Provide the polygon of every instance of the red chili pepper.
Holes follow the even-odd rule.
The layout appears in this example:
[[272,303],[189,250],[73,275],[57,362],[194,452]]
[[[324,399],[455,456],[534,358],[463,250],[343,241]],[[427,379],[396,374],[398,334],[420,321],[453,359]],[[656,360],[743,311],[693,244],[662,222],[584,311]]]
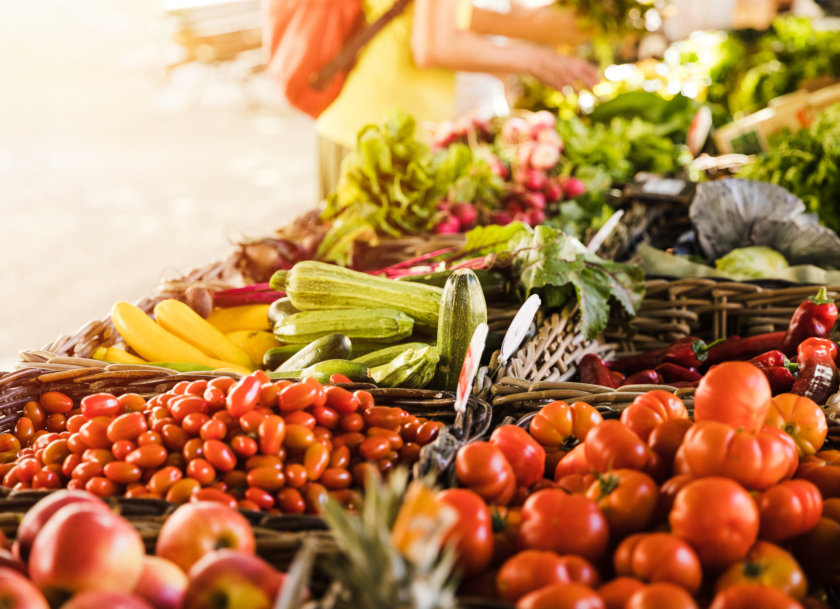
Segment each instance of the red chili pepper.
[[667,383],[671,386],[675,388],[697,388],[700,381],[687,381],[675,382]]
[[722,343],[717,345],[710,349],[703,366],[707,368],[712,365],[726,361],[741,360],[747,360],[772,350],[779,350],[786,331],[761,334],[745,338],[733,337],[728,338]]
[[783,340],[781,350],[790,357],[795,354],[800,343],[809,337],[827,338],[838,317],[838,309],[833,299],[829,298],[825,287],[822,287],[815,296],[808,299],[801,303],[794,312]]
[[689,336],[678,340],[669,346],[662,358],[662,363],[671,363],[686,367],[700,367],[707,358],[710,349],[724,340],[720,339],[708,344],[697,337]]
[[664,363],[657,366],[655,369],[667,383],[678,382],[688,382],[699,381],[702,376],[696,367],[685,367],[670,363]]
[[840,383],[840,373],[835,363],[838,351],[836,343],[828,339],[811,337],[800,343],[797,350],[797,359],[799,366],[799,374],[792,386],[791,393],[808,397],[819,404],[823,404],[829,396],[836,392]]
[[602,358],[594,354],[588,354],[583,357],[578,365],[578,370],[581,382],[591,384],[599,385],[611,388],[619,388],[619,383],[605,363]]
[[610,369],[621,372],[625,374],[631,374],[642,370],[654,368],[661,360],[668,348],[664,347],[647,351],[608,362],[606,364]]
[[762,371],[765,375],[770,385],[772,394],[775,395],[790,392],[795,381],[795,377],[790,369],[784,366],[769,367],[762,368]]
[[621,386],[632,385],[653,385],[662,384],[662,378],[656,370],[651,369],[647,370],[644,370],[627,377],[621,384]]
[[787,356],[779,350],[771,350],[747,361],[762,369],[777,367],[786,367],[792,364],[791,363]]

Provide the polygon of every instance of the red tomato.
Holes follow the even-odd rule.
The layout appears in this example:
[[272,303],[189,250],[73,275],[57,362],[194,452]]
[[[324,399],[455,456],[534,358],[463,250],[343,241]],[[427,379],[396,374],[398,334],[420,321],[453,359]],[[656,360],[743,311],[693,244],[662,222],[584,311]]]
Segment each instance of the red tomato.
[[66,414],[73,409],[73,400],[68,396],[62,393],[53,391],[49,391],[42,394],[39,399],[39,402],[42,408],[48,413],[57,413]]
[[825,414],[822,408],[808,397],[787,393],[772,397],[765,424],[778,428],[789,434],[794,440],[798,448],[800,457],[815,454],[823,446],[827,433],[827,423]]
[[483,499],[473,491],[466,489],[448,489],[437,494],[438,500],[454,509],[457,517],[444,542],[454,542],[457,563],[466,575],[478,574],[489,566],[493,553],[493,539],[492,522],[489,510]]
[[617,548],[614,555],[614,567],[618,575],[631,576],[647,582],[667,582],[681,586],[693,594],[699,590],[702,578],[702,570],[698,556],[687,542],[669,533],[640,533],[626,538]]
[[560,459],[555,468],[554,473],[554,480],[559,481],[567,476],[576,474],[583,476],[591,474],[592,470],[586,458],[586,444],[579,444]]
[[652,431],[659,425],[667,421],[682,419],[688,419],[688,412],[681,399],[675,395],[664,390],[653,390],[636,397],[630,405],[622,411],[620,420],[637,435],[642,441],[647,442]]
[[275,455],[280,449],[286,436],[286,426],[283,418],[277,415],[268,415],[261,420],[258,425],[259,448],[261,453],[265,455]]
[[677,494],[669,518],[672,532],[688,542],[695,550],[703,566],[711,570],[723,568],[744,557],[757,539],[759,524],[758,508],[750,494],[736,482],[727,478],[709,477],[695,480],[689,483]]
[[316,442],[305,449],[304,458],[304,466],[307,472],[307,478],[310,480],[318,480],[327,468],[329,466],[330,456],[329,450],[322,444]]
[[145,418],[143,414],[138,412],[134,412],[121,415],[111,421],[107,428],[106,433],[108,440],[113,443],[122,440],[134,440],[149,429]]
[[824,501],[822,517],[818,521],[815,527],[805,534],[794,539],[792,548],[795,555],[811,579],[829,586],[840,586],[840,536],[840,498],[829,498]]
[[658,492],[656,482],[646,474],[632,469],[618,469],[606,474],[601,474],[587,489],[586,496],[594,501],[609,523],[611,537],[615,540],[623,538],[628,534],[637,532],[645,528],[651,521],[657,504]]
[[753,490],[766,489],[793,473],[798,462],[795,446],[790,438],[775,428],[768,427],[755,434],[748,433],[716,420],[697,423],[687,432],[682,445],[683,455],[686,464],[694,474],[701,477],[722,476],[734,479],[747,488]]
[[120,411],[120,404],[116,397],[108,393],[98,393],[84,397],[80,403],[82,415],[89,419],[102,416],[107,417],[116,416]]
[[137,448],[126,456],[126,462],[136,465],[143,469],[151,469],[161,466],[166,460],[167,456],[167,452],[165,448],[159,444],[148,444]]
[[665,481],[660,487],[654,521],[658,523],[667,523],[670,512],[672,508],[676,496],[681,489],[696,478],[693,474],[678,474]]
[[681,587],[665,582],[660,582],[645,586],[633,594],[628,600],[625,609],[697,609],[697,605],[691,596]]
[[602,422],[603,418],[595,408],[583,402],[575,402],[571,404],[561,401],[556,401],[543,406],[529,423],[529,432],[543,447],[559,449],[566,451],[570,450],[584,440],[591,429]]
[[796,478],[803,478],[815,484],[819,489],[824,498],[840,497],[840,450],[826,450],[803,458],[796,473]]
[[597,591],[603,600],[605,605],[605,609],[625,609],[627,602],[634,593],[646,586],[643,582],[633,577],[619,576],[601,586]]
[[682,443],[687,432],[691,428],[693,424],[689,419],[683,418],[666,421],[657,426],[651,432],[647,440],[649,447],[660,456],[667,469],[671,468],[678,449]]
[[227,393],[225,407],[229,414],[233,417],[239,417],[252,410],[257,406],[260,396],[262,384],[262,380],[252,374],[242,378],[231,387]]
[[523,548],[555,551],[560,554],[577,554],[586,559],[594,562],[604,553],[609,541],[609,527],[606,519],[592,500],[582,495],[569,495],[561,490],[545,489],[532,494],[521,508],[522,521],[519,533],[519,545]]
[[236,465],[236,456],[227,444],[219,440],[208,440],[202,443],[202,451],[205,459],[218,470],[225,472],[232,470]]
[[495,429],[491,435],[489,442],[500,450],[512,467],[516,480],[517,486],[529,487],[543,477],[545,470],[545,449],[525,430],[515,425],[504,425]]
[[612,419],[607,420],[593,428],[588,435],[584,444],[586,459],[591,468],[598,472],[606,472],[615,468],[621,468],[641,470],[648,464],[648,450],[645,445],[631,429],[619,421]]
[[742,427],[748,432],[756,432],[763,426],[770,405],[771,391],[767,378],[761,370],[749,362],[733,361],[719,364],[711,368],[700,381],[694,395],[694,418],[695,422],[710,421],[719,421],[737,428]]
[[587,560],[579,556],[572,554],[560,556],[562,564],[566,567],[572,582],[580,583],[593,588],[597,587],[600,583],[600,575],[595,567]]
[[741,584],[726,588],[715,595],[709,609],[754,609],[758,608],[765,609],[802,609],[802,605],[795,599],[774,588],[755,584]]
[[784,481],[768,489],[756,497],[760,515],[760,524],[759,537],[774,542],[786,541],[811,530],[817,523],[820,518],[823,507],[823,499],[818,488],[806,479],[793,479]]
[[560,556],[554,552],[534,550],[526,550],[516,554],[504,562],[497,575],[496,582],[496,590],[499,597],[504,600],[514,603],[527,594],[549,585],[557,583],[568,583],[572,581],[566,568]]
[[595,591],[588,587],[577,583],[557,583],[539,589],[521,598],[516,605],[516,609],[604,609],[605,605],[601,598]]
[[716,583],[716,590],[720,591],[728,587],[741,584],[758,584],[778,589],[784,593],[799,599],[803,598],[807,592],[807,583],[804,572],[791,554],[779,547],[768,542],[758,541],[750,550],[745,559],[734,564],[721,574]]
[[459,450],[456,457],[456,475],[460,483],[466,487],[478,493],[488,504],[493,503],[501,505],[505,505],[510,502],[516,487],[515,475],[512,468],[500,450],[488,442],[477,441],[468,443]]

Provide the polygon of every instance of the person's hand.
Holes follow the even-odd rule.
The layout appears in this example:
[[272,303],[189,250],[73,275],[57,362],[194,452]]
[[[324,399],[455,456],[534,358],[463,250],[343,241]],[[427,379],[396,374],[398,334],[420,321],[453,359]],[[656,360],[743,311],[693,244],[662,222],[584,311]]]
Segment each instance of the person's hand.
[[548,85],[558,90],[570,86],[577,90],[590,89],[599,82],[599,72],[596,66],[591,63],[576,56],[562,55],[554,52],[549,49],[537,49],[534,55],[530,71],[533,76]]

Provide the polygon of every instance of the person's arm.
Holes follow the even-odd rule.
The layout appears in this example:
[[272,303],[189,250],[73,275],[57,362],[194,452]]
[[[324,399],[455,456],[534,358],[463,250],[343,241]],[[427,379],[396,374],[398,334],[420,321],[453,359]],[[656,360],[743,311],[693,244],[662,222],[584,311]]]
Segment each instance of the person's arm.
[[778,12],[778,0],[706,0],[702,3],[695,0],[674,0],[670,8],[671,14],[665,22],[665,33],[672,40],[684,39],[692,32],[697,30],[718,29],[725,30],[746,28],[767,29]]
[[593,38],[594,32],[583,29],[579,24],[579,17],[572,8],[553,5],[534,8],[513,6],[509,12],[503,13],[478,7],[471,7],[467,12],[467,29],[480,34],[505,36],[553,46],[567,45],[574,47],[587,43]]
[[457,0],[415,0],[411,42],[414,61],[418,66],[428,68],[440,68],[472,72],[519,74],[529,74],[558,89],[570,85],[594,86],[598,77],[596,68],[580,58],[560,55],[549,48],[516,40],[508,40],[506,45],[500,45],[480,34],[458,28],[456,20]]

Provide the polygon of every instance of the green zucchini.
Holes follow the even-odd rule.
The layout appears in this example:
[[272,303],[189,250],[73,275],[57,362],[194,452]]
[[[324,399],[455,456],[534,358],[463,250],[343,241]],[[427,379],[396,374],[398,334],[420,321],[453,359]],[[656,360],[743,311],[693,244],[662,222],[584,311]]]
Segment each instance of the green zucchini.
[[379,349],[352,359],[352,361],[366,365],[372,368],[378,366],[389,363],[404,352],[412,349],[416,349],[428,346],[426,343],[418,342],[411,342],[387,347]]
[[299,311],[293,306],[289,297],[288,296],[275,300],[270,306],[268,312],[268,317],[272,327],[287,316]]
[[436,328],[442,290],[437,287],[400,281],[372,275],[317,261],[302,261],[295,264],[290,271],[276,271],[270,281],[272,289],[285,291],[296,309],[303,311],[333,309],[374,308],[395,308],[414,319],[418,325],[432,329]]
[[[503,298],[507,295],[507,279],[501,274],[497,272],[480,269],[472,270],[478,279],[486,300],[497,300]],[[445,270],[437,272],[421,275],[408,276],[402,277],[398,280],[424,284],[443,288],[446,282],[454,271],[452,270]]]
[[382,343],[396,343],[411,335],[414,323],[411,317],[395,309],[387,308],[359,309],[305,311],[288,316],[274,327],[274,334],[282,343],[309,343],[318,338],[331,334],[343,334],[355,341]]
[[280,347],[271,348],[264,353],[263,360],[263,367],[267,370],[274,370],[290,358],[307,346],[299,343],[292,345],[284,345]]
[[431,382],[435,375],[440,355],[436,347],[424,345],[422,347],[409,349],[391,361],[383,365],[371,368],[371,376],[376,383],[383,387],[399,387],[417,389],[425,388]]
[[353,382],[372,382],[369,367],[345,359],[331,359],[319,362],[302,370],[279,371],[271,372],[267,375],[273,380],[282,379],[295,379],[310,376],[322,383],[328,383],[333,374],[340,374],[348,378]]
[[487,322],[487,311],[486,302],[477,277],[470,269],[458,269],[452,273],[444,286],[438,326],[437,347],[440,353],[440,362],[432,384],[435,388],[451,391],[456,390],[461,370],[472,336],[479,324]]
[[325,360],[346,359],[351,355],[351,340],[345,335],[336,333],[319,338],[309,343],[275,369],[277,371],[282,371],[302,369]]

